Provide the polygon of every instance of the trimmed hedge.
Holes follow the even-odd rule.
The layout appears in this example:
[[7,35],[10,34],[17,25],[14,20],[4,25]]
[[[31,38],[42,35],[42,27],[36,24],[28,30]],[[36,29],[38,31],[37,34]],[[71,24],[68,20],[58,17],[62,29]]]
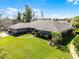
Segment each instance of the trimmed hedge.
[[63,46],[61,45],[57,47],[59,49],[64,52],[69,52],[69,50],[67,46]]
[[[77,35],[74,39],[73,45],[74,44],[75,45],[77,53],[78,52],[79,52],[79,35]],[[79,53],[77,54],[79,55]]]

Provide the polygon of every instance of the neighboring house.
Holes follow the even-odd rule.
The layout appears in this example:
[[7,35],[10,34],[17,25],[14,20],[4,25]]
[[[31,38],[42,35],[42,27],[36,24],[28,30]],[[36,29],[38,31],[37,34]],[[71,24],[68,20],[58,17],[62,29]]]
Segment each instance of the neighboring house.
[[2,29],[6,29],[8,27],[17,23],[18,23],[18,20],[6,19],[0,19],[0,31]]
[[33,33],[31,32],[36,31],[41,34],[47,34],[51,32],[61,32],[66,31],[72,28],[72,27],[69,23],[62,21],[55,21],[55,22],[51,20],[38,20],[28,23],[20,23],[13,25],[9,27],[8,28],[8,32],[15,34],[18,33],[24,32],[28,32]]

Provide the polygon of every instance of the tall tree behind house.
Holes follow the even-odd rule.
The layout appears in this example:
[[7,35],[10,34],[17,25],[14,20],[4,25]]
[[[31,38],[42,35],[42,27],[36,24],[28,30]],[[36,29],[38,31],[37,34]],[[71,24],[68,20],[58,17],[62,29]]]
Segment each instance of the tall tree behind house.
[[27,5],[25,5],[25,11],[23,13],[23,17],[22,22],[31,22],[32,18],[32,12],[31,8]]
[[44,14],[42,10],[41,12],[41,18],[43,21],[44,18]]
[[22,22],[21,17],[21,13],[19,12],[18,11],[17,20],[19,20],[19,22]]

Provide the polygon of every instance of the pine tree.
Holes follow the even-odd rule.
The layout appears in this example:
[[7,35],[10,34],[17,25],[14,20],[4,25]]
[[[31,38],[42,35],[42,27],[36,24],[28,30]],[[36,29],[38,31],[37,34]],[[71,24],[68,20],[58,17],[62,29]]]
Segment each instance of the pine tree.
[[17,20],[19,20],[19,22],[22,22],[21,18],[21,14],[22,13],[18,12]]
[[31,22],[32,16],[32,12],[31,8],[27,5],[25,6],[25,10],[23,14],[23,20],[21,21],[26,22]]

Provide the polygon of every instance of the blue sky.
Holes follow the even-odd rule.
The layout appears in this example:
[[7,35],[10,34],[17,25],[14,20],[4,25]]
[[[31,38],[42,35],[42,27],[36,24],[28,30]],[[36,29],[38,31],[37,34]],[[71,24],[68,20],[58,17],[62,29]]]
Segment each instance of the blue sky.
[[19,10],[23,10],[25,4],[26,5],[27,4],[31,6],[33,10],[34,9],[43,10],[45,15],[45,16],[50,17],[60,17],[61,18],[66,17],[70,17],[74,16],[79,15],[79,0],[0,0],[0,8],[4,9],[11,8],[15,8],[16,11],[16,9]]

